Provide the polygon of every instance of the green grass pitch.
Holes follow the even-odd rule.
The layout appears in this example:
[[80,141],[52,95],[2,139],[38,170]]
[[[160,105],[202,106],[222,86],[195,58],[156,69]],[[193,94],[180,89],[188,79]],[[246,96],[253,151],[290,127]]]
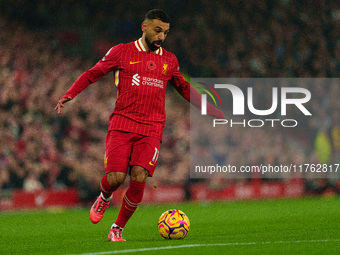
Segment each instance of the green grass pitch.
[[[189,203],[165,205],[141,205],[125,228],[123,235],[127,242],[112,243],[107,240],[108,231],[118,212],[118,208],[109,207],[102,221],[95,225],[89,221],[89,208],[81,209],[20,212],[8,212],[0,214],[1,229],[0,234],[0,254],[138,254],[264,254],[340,254],[340,201],[338,196],[334,198],[313,198],[282,200],[273,200],[207,203]],[[187,214],[191,222],[191,228],[187,237],[182,240],[165,240],[159,235],[157,227],[158,218],[165,210],[173,208],[180,209]]]

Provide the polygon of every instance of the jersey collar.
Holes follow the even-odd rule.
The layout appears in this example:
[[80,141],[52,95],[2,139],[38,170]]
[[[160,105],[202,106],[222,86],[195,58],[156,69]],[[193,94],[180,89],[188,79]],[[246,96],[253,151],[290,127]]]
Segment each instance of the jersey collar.
[[[143,44],[142,43],[142,38],[139,39],[134,42],[134,43],[136,47],[139,50],[137,51],[142,51],[146,52],[146,50]],[[163,54],[163,50],[161,46],[155,53],[156,54],[162,55]]]

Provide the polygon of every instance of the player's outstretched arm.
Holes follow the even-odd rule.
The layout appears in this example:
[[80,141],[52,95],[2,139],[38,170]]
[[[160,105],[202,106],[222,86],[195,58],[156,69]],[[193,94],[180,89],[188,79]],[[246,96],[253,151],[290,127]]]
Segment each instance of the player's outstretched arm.
[[[201,110],[201,96],[197,91],[196,89],[191,86],[189,82],[186,81],[182,75],[179,70],[178,61],[176,57],[174,57],[175,65],[176,63],[177,68],[174,72],[170,81],[170,84],[178,91],[180,95],[196,107]],[[214,107],[213,105],[208,102],[207,103],[207,115],[209,115],[215,117],[219,119],[225,119],[223,112]]]
[[[201,109],[201,96],[194,87],[193,89],[192,86],[186,81],[185,80],[178,70],[172,78],[170,82],[175,89],[180,93],[180,95],[192,104],[199,109]],[[208,102],[207,103],[207,114],[211,116],[215,117],[219,119],[225,119],[223,112],[214,107],[213,105]]]
[[[199,109],[201,110],[201,94],[199,94],[195,88],[194,88],[189,84],[188,84],[186,89],[182,92],[182,96],[187,99],[191,103]],[[207,102],[207,115],[212,116],[219,119],[225,119],[225,117],[222,111],[214,107],[211,103]]]
[[57,114],[61,114],[62,112],[62,108],[63,108],[65,103],[73,99],[71,98],[73,97],[67,97],[65,98],[61,98],[58,102],[54,110],[55,110],[59,113]]
[[82,91],[88,87],[91,84],[99,80],[104,74],[101,69],[97,66],[98,64],[92,68],[85,72],[81,75],[78,78],[64,96],[59,100],[57,105],[55,109],[60,115],[62,112],[62,107],[63,109],[65,103],[71,100],[75,97]]

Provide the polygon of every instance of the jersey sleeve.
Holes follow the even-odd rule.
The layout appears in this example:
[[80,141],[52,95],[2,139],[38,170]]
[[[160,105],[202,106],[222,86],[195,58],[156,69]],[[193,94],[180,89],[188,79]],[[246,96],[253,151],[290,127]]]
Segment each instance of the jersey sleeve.
[[104,74],[96,65],[90,69],[86,71],[81,75],[78,78],[62,98],[64,98],[71,97],[72,99],[78,95],[79,93],[85,89],[91,84],[99,80]]
[[119,45],[112,47],[100,61],[98,61],[96,65],[90,69],[86,71],[75,81],[71,87],[67,92],[62,98],[72,97],[72,99],[78,95],[82,91],[88,87],[91,84],[97,81],[105,75],[119,67],[121,50],[124,44],[119,44]]
[[[174,55],[174,59],[176,67],[176,68],[170,81],[170,84],[178,91],[180,95],[192,104],[199,109],[201,109],[201,96],[197,91],[196,89],[191,86],[189,82],[186,81],[182,75],[179,70],[179,66],[177,58]],[[207,101],[207,114],[213,116],[214,116],[220,119],[225,119],[223,112],[217,109],[211,104]]]
[[119,69],[120,64],[121,60],[121,53],[122,55],[124,45],[122,43],[111,48],[106,54],[96,65],[99,69],[101,69],[104,74],[105,75],[114,70]]
[[179,70],[179,66],[177,58],[174,55],[173,59],[175,67],[175,71],[173,73],[170,83],[183,97],[189,101],[190,101],[190,84],[186,81],[182,75]]

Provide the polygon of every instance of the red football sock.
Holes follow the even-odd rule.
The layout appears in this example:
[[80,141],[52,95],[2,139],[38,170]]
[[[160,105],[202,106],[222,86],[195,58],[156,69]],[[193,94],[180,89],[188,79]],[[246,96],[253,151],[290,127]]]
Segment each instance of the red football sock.
[[111,187],[109,183],[108,184],[107,175],[104,175],[102,179],[101,178],[101,183],[100,188],[103,195],[105,199],[111,198],[110,197],[112,194],[118,187]]
[[115,224],[122,228],[124,228],[126,224],[137,208],[142,199],[144,191],[145,186],[146,182],[139,182],[131,180],[130,179],[130,184],[128,189],[127,190],[123,199],[122,205],[116,221],[115,220]]

